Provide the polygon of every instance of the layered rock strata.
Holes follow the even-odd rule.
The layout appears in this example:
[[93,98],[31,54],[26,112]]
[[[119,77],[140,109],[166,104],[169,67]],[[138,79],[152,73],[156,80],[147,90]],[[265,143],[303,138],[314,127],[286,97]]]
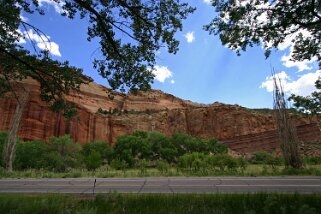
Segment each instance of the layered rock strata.
[[[186,101],[160,91],[139,92],[135,95],[116,93],[102,86],[92,83],[82,86],[80,91],[72,93],[65,98],[76,104],[78,115],[68,123],[61,113],[53,113],[46,103],[39,99],[39,86],[34,80],[27,80],[23,84],[30,89],[30,97],[24,112],[19,131],[19,137],[25,140],[44,139],[48,141],[49,137],[70,134],[75,141],[82,144],[96,140],[104,140],[113,145],[117,136],[137,130],[158,131],[170,135],[176,132],[181,132],[204,138],[216,138],[225,143],[233,150],[244,153],[262,150],[270,151],[278,147],[279,142],[272,113],[263,114],[235,105],[226,105],[219,103],[207,105]],[[297,117],[295,119],[298,136],[301,142],[312,141],[317,141],[321,139],[321,133],[316,119]],[[17,102],[13,97],[0,98],[0,130],[9,130]]]

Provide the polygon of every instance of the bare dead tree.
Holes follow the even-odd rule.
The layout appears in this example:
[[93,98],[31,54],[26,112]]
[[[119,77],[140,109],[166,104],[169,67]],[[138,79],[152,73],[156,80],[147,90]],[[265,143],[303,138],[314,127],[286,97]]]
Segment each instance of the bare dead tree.
[[277,128],[279,136],[281,143],[281,148],[284,158],[286,167],[302,168],[302,160],[301,160],[298,148],[298,140],[295,127],[292,122],[289,114],[288,107],[284,92],[282,86],[281,80],[273,72],[274,90],[274,108]]
[[24,109],[29,97],[29,93],[30,93],[29,89],[25,89],[22,94],[21,94],[17,100],[17,104],[10,131],[9,131],[4,150],[3,151],[3,157],[5,169],[8,171],[12,171],[12,166],[15,154],[15,151],[17,139],[17,135],[19,128],[22,116]]

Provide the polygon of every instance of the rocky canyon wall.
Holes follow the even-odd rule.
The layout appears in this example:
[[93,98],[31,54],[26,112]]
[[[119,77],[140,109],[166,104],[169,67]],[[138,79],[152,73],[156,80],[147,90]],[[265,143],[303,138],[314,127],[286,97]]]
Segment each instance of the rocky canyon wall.
[[[239,106],[217,103],[206,105],[183,100],[159,91],[139,92],[135,95],[115,93],[104,87],[93,83],[82,86],[80,91],[72,93],[65,98],[77,105],[78,115],[68,123],[61,113],[55,113],[50,110],[47,104],[39,99],[39,86],[34,80],[27,80],[24,84],[30,88],[30,97],[25,109],[19,131],[19,137],[25,140],[44,139],[48,141],[49,137],[70,134],[75,141],[82,144],[96,140],[104,140],[113,145],[117,136],[137,130],[158,131],[170,135],[176,132],[182,132],[205,138],[216,138],[225,143],[233,150],[244,153],[262,150],[270,151],[278,147],[279,143],[272,114],[263,114]],[[297,132],[300,141],[317,141],[321,139],[321,133],[316,119],[296,117]],[[17,101],[12,97],[0,98],[0,130],[9,130]]]

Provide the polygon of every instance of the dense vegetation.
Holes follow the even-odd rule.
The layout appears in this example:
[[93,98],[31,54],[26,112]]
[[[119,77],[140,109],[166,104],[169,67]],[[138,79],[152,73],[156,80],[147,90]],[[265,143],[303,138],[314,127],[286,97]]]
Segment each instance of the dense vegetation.
[[[180,133],[177,133],[170,137],[158,132],[150,132],[136,131],[136,132],[118,137],[115,148],[111,148],[107,142],[97,141],[86,144],[82,146],[73,142],[71,138],[67,135],[60,137],[51,137],[48,144],[42,141],[30,141],[28,142],[18,141],[16,151],[16,157],[14,163],[14,169],[18,170],[22,170],[31,168],[35,169],[39,169],[43,168],[60,172],[65,171],[69,168],[77,168],[85,166],[87,169],[94,170],[103,165],[109,165],[117,169],[131,168],[140,166],[144,162],[148,165],[155,165],[159,162],[170,164],[182,164],[186,159],[193,158],[199,159],[198,156],[203,158],[218,154],[226,154],[228,150],[226,145],[220,143],[213,139],[209,140],[204,140]],[[0,148],[2,152],[7,134],[4,132],[0,132]]]
[[0,212],[3,213],[39,213],[84,213],[88,214],[101,213],[194,213],[234,213],[249,213],[253,214],[258,213],[266,214],[271,213],[289,213],[312,214],[320,213],[321,209],[321,195],[279,194],[262,193],[258,194],[216,194],[208,195],[186,194],[173,194],[169,195],[163,194],[116,194],[98,195],[93,198],[89,196],[61,195],[22,195],[4,194],[0,195]]
[[[110,147],[107,142],[97,141],[86,144],[82,146],[76,143],[67,135],[59,137],[51,137],[48,144],[42,141],[34,141],[24,142],[18,139],[16,150],[16,155],[13,165],[15,172],[11,173],[7,173],[0,167],[0,177],[70,177],[93,176],[101,177],[124,176],[148,176],[195,175],[199,176],[216,175],[244,175],[248,176],[263,175],[295,174],[312,175],[321,175],[320,170],[307,168],[300,171],[282,168],[283,162],[282,157],[266,152],[258,152],[246,157],[234,157],[228,154],[228,147],[214,139],[206,140],[194,137],[181,133],[176,133],[169,137],[158,132],[152,132],[136,131],[136,132],[118,137],[115,148]],[[306,164],[313,165],[321,164],[321,158],[315,157],[305,157]],[[0,152],[2,153],[3,147],[8,133],[0,132]],[[0,160],[1,167],[3,165],[2,160]]]

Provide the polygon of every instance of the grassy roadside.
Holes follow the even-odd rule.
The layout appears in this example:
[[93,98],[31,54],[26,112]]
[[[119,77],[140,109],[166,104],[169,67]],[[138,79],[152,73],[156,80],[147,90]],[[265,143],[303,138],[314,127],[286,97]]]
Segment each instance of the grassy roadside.
[[269,176],[321,176],[321,165],[315,165],[307,166],[303,169],[299,170],[293,169],[286,169],[282,166],[277,166],[274,168],[268,167],[265,165],[253,165],[248,166],[244,171],[216,171],[202,170],[192,171],[182,170],[175,168],[170,168],[165,171],[161,171],[155,168],[148,168],[143,170],[139,169],[116,170],[104,167],[100,167],[94,171],[92,171],[85,169],[70,169],[66,172],[54,172],[54,171],[30,169],[29,170],[8,172],[0,168],[0,178],[69,178],[92,177],[100,178],[117,177],[151,177],[194,176],[242,176],[246,177]]
[[48,214],[53,213],[85,213],[89,214],[96,213],[129,213],[133,214],[138,213],[196,213],[245,213],[249,214],[262,213],[289,213],[312,214],[321,212],[321,194],[306,195],[296,194],[273,194],[269,193],[251,194],[210,194],[206,195],[194,194],[122,194],[112,193],[110,194],[98,195],[94,197],[86,195],[71,195],[65,194],[61,195],[45,194],[0,194],[0,213],[44,213]]

